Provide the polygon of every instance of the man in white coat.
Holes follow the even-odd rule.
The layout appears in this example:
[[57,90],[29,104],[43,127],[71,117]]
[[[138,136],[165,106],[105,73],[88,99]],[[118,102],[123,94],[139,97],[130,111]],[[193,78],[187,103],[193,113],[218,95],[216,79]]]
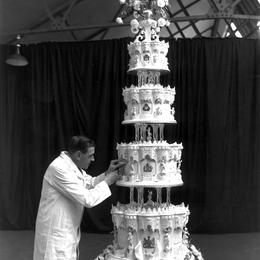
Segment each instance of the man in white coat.
[[119,160],[112,160],[107,171],[96,177],[92,177],[84,171],[94,159],[94,155],[95,149],[93,141],[83,136],[73,136],[67,151],[62,152],[49,166],[46,171],[43,180],[41,197],[36,222],[33,260],[74,260],[78,259],[78,247],[80,239],[80,225],[84,207],[92,208],[103,201],[111,195],[109,186],[116,181],[118,176],[117,169],[123,166],[126,162]]

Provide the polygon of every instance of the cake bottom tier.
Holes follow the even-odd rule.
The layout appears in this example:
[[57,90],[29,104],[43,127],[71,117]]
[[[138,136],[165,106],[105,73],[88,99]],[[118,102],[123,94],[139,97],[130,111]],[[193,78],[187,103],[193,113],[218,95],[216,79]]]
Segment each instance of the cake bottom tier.
[[183,203],[179,205],[174,205],[170,203],[159,203],[153,202],[150,197],[146,203],[140,204],[133,202],[129,204],[121,204],[119,203],[111,208],[112,219],[114,226],[114,236],[113,245],[108,246],[101,255],[96,258],[96,260],[114,260],[118,259],[125,260],[201,260],[203,259],[200,252],[189,242],[189,234],[186,226],[190,213],[188,208]]
[[110,245],[105,249],[103,253],[98,256],[95,260],[203,260],[201,253],[197,250],[195,246],[190,244],[181,244],[179,245],[175,245],[170,253],[164,254],[158,252],[155,254],[150,254],[148,249],[146,252],[140,252],[136,251],[131,253],[133,254],[126,256],[125,254],[125,250],[121,249],[122,250],[119,249],[115,250],[112,245]]

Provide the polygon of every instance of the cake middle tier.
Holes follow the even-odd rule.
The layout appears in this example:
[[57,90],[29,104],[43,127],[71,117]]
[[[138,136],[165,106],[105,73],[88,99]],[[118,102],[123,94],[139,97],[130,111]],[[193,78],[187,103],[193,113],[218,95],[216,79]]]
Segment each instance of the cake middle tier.
[[164,87],[159,84],[145,84],[140,86],[136,86],[132,85],[131,87],[123,89],[124,101],[127,107],[126,111],[125,111],[123,124],[136,123],[176,123],[174,116],[174,107],[171,107],[174,101],[175,97],[175,88],[168,87]]
[[122,143],[117,145],[118,157],[121,158],[126,159],[128,162],[125,167],[120,169],[119,178],[116,184],[120,186],[133,187],[171,187],[183,185],[181,174],[181,155],[183,147],[182,144],[174,143],[170,144],[165,141],[146,141],[144,142],[140,142]]

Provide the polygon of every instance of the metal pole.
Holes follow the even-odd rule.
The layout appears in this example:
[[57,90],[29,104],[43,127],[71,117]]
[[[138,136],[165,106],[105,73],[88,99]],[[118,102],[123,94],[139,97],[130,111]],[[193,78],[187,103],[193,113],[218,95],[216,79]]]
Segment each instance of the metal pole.
[[[124,24],[120,24],[113,23],[109,24],[93,25],[71,26],[68,26],[63,28],[55,29],[42,29],[28,30],[14,31],[16,32],[1,33],[0,36],[4,36],[17,35],[19,34],[24,36],[25,35],[39,34],[50,33],[60,32],[71,31],[75,31],[86,30],[104,28],[108,28],[124,26],[129,26],[129,23]],[[236,19],[255,20],[259,21],[260,20],[260,16],[258,15],[241,15],[237,14],[233,15],[218,15],[220,14],[213,15],[209,15],[205,14],[207,15],[200,15],[180,17],[174,17],[170,18],[171,22],[177,22],[197,20],[204,20],[225,19],[231,19],[235,20]]]

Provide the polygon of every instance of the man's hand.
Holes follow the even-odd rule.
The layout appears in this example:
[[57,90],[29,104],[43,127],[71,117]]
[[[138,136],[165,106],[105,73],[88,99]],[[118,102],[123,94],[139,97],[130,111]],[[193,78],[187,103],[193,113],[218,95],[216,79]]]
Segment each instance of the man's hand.
[[107,173],[104,180],[108,185],[112,185],[113,183],[117,181],[118,177],[118,172],[116,171],[111,172]]
[[128,161],[124,159],[115,159],[117,160],[112,160],[110,163],[110,165],[107,171],[106,170],[106,175],[110,173],[111,172],[113,172],[126,165]]
[[106,184],[110,185],[117,181],[118,177],[118,169],[124,166],[128,163],[128,161],[124,159],[116,159],[111,161],[109,167],[105,173],[105,178],[104,180],[108,183]]

